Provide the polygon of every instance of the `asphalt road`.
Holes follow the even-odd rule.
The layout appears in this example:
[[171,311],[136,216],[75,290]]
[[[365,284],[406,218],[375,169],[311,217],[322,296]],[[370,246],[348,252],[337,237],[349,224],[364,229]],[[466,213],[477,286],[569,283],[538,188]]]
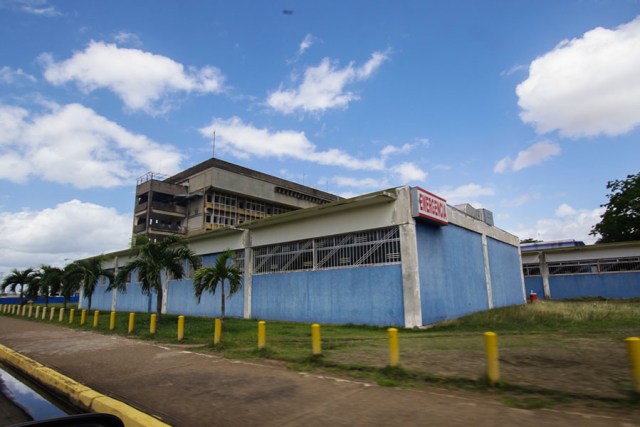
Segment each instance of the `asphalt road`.
[[0,320],[0,342],[5,345],[100,392],[125,402],[176,426],[383,426],[512,426],[568,426],[640,426],[640,411],[560,410],[555,409],[525,410],[506,407],[491,396],[432,388],[424,390],[411,390],[383,387],[368,383],[292,371],[279,364],[228,360],[209,354],[192,352],[186,346],[160,344],[95,333],[3,316]]

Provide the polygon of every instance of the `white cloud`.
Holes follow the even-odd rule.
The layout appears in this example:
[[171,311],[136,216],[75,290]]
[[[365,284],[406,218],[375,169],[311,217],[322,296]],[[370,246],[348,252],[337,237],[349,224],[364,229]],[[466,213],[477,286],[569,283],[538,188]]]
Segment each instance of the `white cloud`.
[[520,151],[517,155],[515,161],[510,157],[505,157],[497,162],[494,168],[494,172],[498,173],[502,173],[509,170],[516,171],[532,166],[540,164],[552,157],[560,154],[561,150],[558,145],[550,142],[541,142],[534,144],[526,150]]
[[69,60],[55,63],[49,54],[40,57],[45,64],[44,76],[51,84],[58,85],[74,81],[80,89],[88,93],[103,87],[114,92],[130,110],[141,110],[151,114],[165,113],[171,106],[170,95],[178,92],[215,93],[222,91],[223,77],[217,68],[208,65],[200,69],[191,67],[186,70],[184,66],[167,57],[132,48],[121,48],[113,44],[92,41],[84,51],[75,53]]
[[0,8],[8,7],[14,10],[34,15],[49,17],[54,17],[63,15],[53,6],[50,6],[46,0],[4,0],[0,2]]
[[371,178],[364,178],[360,179],[348,177],[340,176],[336,176],[332,180],[337,186],[342,187],[364,188],[371,189],[380,189],[388,187],[388,181],[384,178],[377,179]]
[[480,185],[473,183],[464,185],[454,188],[446,187],[438,190],[434,193],[446,199],[448,203],[452,205],[464,203],[470,203],[477,207],[481,205],[481,203],[477,202],[475,198],[485,196],[492,196],[495,194],[495,190],[490,187],[483,187]]
[[519,64],[512,66],[509,70],[505,70],[500,73],[501,77],[506,77],[511,75],[515,73],[517,73],[528,70],[529,67],[526,65]]
[[384,147],[381,151],[381,155],[387,157],[385,156],[400,154],[407,154],[415,149],[420,146],[428,146],[430,141],[426,138],[415,138],[413,143],[406,143],[399,147],[392,145],[388,145]]
[[299,46],[298,53],[297,51],[298,56],[302,55],[305,51],[311,47],[313,43],[315,38],[310,34],[307,34]]
[[512,207],[519,207],[524,205],[532,200],[537,200],[541,197],[539,193],[535,193],[531,194],[525,193],[518,196],[513,199],[501,201],[501,206]]
[[30,176],[36,176],[48,181],[70,184],[78,188],[107,187],[132,184],[136,177],[150,170],[165,173],[174,173],[180,170],[181,154],[172,146],[158,144],[142,135],[132,133],[83,106],[78,104],[70,104],[41,115],[33,115],[21,108],[0,105],[0,178],[22,183]]
[[452,166],[445,164],[437,164],[432,167],[432,170],[439,171],[448,171],[452,169]]
[[593,136],[603,134],[612,136],[626,133],[640,124],[640,42],[640,16],[632,21],[613,29],[599,27],[585,33],[582,37],[563,41],[556,48],[533,61],[530,66],[529,77],[516,88],[522,120],[533,125],[540,134],[558,130],[561,134],[571,137]]
[[357,100],[358,96],[351,92],[345,90],[345,86],[360,81],[368,79],[381,65],[384,61],[388,60],[388,54],[383,52],[374,52],[369,60],[360,67],[355,67],[353,61],[344,68],[338,68],[328,58],[324,58],[318,66],[306,69],[303,81],[298,88],[287,90],[280,89],[271,93],[268,97],[267,104],[278,112],[289,114],[299,110],[305,112],[320,113],[333,108],[346,108],[351,101]]
[[142,46],[142,42],[140,38],[137,34],[124,31],[120,31],[114,35],[114,40],[119,44],[124,45],[128,45],[137,47]]
[[569,205],[567,204],[561,204],[556,210],[554,215],[560,218],[575,216],[578,212],[578,211]]
[[562,204],[556,209],[554,218],[548,218],[539,220],[532,226],[523,225],[521,224],[509,231],[521,239],[534,238],[546,241],[573,239],[589,243],[593,243],[598,238],[590,235],[591,228],[601,220],[600,216],[604,213],[605,208],[597,208],[592,210],[584,209],[576,209],[566,204]]
[[391,168],[392,172],[397,175],[400,180],[405,184],[412,182],[418,182],[423,181],[427,178],[427,173],[411,162],[405,162]]
[[26,81],[33,83],[37,82],[37,79],[33,76],[25,72],[21,69],[17,69],[15,70],[7,66],[3,66],[5,67],[0,68],[0,83],[9,84],[13,84],[20,83]]
[[41,264],[63,265],[65,259],[77,259],[126,248],[130,242],[131,235],[132,219],[130,215],[121,215],[115,209],[76,200],[72,200],[41,211],[25,210],[18,212],[0,212],[0,233],[3,237],[0,241],[0,271],[8,272],[12,268],[37,267]]
[[251,156],[264,157],[289,158],[307,161],[324,165],[340,166],[352,169],[363,169],[382,170],[385,163],[380,159],[373,158],[363,160],[355,158],[341,150],[333,148],[323,151],[318,150],[317,146],[307,139],[304,133],[290,130],[273,132],[267,129],[259,129],[250,124],[246,124],[238,117],[227,119],[216,118],[211,125],[200,129],[200,133],[208,139],[216,131],[216,147],[237,157],[246,158]]

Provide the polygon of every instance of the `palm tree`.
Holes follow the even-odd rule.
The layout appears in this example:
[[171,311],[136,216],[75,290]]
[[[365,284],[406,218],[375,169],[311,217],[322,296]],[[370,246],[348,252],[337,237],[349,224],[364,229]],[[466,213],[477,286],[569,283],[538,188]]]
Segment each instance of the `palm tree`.
[[15,293],[19,286],[20,294],[20,304],[23,304],[23,301],[25,293],[25,288],[28,289],[31,283],[31,278],[34,274],[34,268],[28,268],[24,270],[19,270],[14,268],[8,276],[6,276],[2,283],[1,288],[3,292],[8,288]]
[[77,293],[81,287],[82,281],[82,273],[78,267],[74,263],[66,265],[63,270],[62,277],[62,281],[60,291],[63,297],[63,305],[66,310],[67,304],[73,294]]
[[[84,290],[84,295],[88,300],[88,310],[91,311],[92,298],[98,283],[99,276],[105,276],[109,279],[110,287],[114,280],[113,274],[108,270],[102,268],[103,256],[94,257],[76,261],[68,266],[70,270],[71,275],[75,274],[81,278],[82,286]],[[76,273],[72,272],[76,269]]]
[[152,241],[145,236],[138,236],[133,247],[135,259],[119,269],[115,282],[115,287],[125,292],[127,278],[133,270],[136,270],[142,286],[142,291],[146,296],[155,291],[157,296],[156,307],[157,320],[159,321],[161,316],[164,287],[168,284],[170,276],[176,279],[181,279],[185,273],[183,263],[185,259],[195,268],[199,267],[199,260],[195,253],[188,248],[186,240],[179,236],[169,236],[158,242]]
[[228,249],[217,257],[215,262],[212,266],[199,268],[195,273],[193,278],[194,292],[199,303],[203,292],[207,291],[215,295],[218,283],[220,283],[221,289],[220,293],[221,297],[221,319],[224,320],[225,314],[225,281],[229,282],[229,289],[228,298],[237,292],[242,286],[241,282],[242,274],[236,262],[236,257],[233,251]]
[[63,280],[63,275],[64,273],[62,269],[57,267],[53,267],[49,265],[42,265],[40,268],[41,272],[40,281],[40,292],[45,298],[45,305],[48,306],[49,300],[49,296],[60,292]]

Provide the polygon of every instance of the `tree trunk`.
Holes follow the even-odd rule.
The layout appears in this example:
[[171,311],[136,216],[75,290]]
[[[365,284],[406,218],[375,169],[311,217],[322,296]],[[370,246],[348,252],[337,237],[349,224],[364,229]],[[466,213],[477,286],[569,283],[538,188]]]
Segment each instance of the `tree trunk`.
[[224,280],[222,280],[221,285],[221,319],[224,320],[225,314],[225,297],[224,284]]
[[161,285],[157,290],[156,310],[157,320],[159,323],[161,316],[162,309],[163,291],[163,286]]
[[91,293],[88,297],[88,311],[91,311],[92,300],[92,296]]

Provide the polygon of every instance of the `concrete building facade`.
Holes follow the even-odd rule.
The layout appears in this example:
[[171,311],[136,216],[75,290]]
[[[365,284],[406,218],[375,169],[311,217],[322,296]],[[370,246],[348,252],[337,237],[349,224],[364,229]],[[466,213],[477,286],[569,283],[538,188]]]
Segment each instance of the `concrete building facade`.
[[[243,290],[227,300],[225,313],[230,316],[271,320],[382,325],[417,327],[491,308],[526,303],[518,238],[447,204],[444,200],[419,188],[405,186],[367,194],[349,199],[331,198],[327,193],[309,193],[294,189],[297,193],[318,196],[316,200],[303,200],[293,195],[298,204],[313,204],[305,208],[283,198],[273,200],[281,205],[298,208],[263,218],[258,218],[191,233],[189,214],[186,219],[189,247],[202,258],[203,265],[211,265],[218,254],[227,249],[233,249],[243,270]],[[204,295],[200,303],[195,300],[191,281],[188,277],[180,280],[169,280],[162,311],[167,313],[212,316],[220,315],[219,296]],[[155,295],[143,295],[134,273],[126,293],[105,291],[107,283],[100,283],[93,297],[93,308],[105,310],[150,312],[155,306]],[[114,270],[131,260],[130,250],[108,254],[107,266]],[[207,203],[208,189],[199,183],[196,188],[202,189],[202,203]],[[236,191],[236,196],[248,199],[256,196]],[[283,197],[293,197],[271,187]],[[184,208],[188,211],[194,207],[187,202]]]
[[590,245],[585,245],[578,242],[569,243],[565,241],[557,243],[551,242],[526,245],[522,246],[522,260],[527,294],[535,293],[539,297],[555,299],[567,299],[589,297],[622,298],[640,298],[640,242],[630,242]]
[[190,236],[218,228],[228,227],[299,209],[310,207],[338,200],[339,197],[319,190],[249,169],[217,159],[213,158],[170,177],[166,177],[150,172],[137,180],[134,214],[133,235],[146,235],[152,239],[157,239],[167,235],[176,234]]

